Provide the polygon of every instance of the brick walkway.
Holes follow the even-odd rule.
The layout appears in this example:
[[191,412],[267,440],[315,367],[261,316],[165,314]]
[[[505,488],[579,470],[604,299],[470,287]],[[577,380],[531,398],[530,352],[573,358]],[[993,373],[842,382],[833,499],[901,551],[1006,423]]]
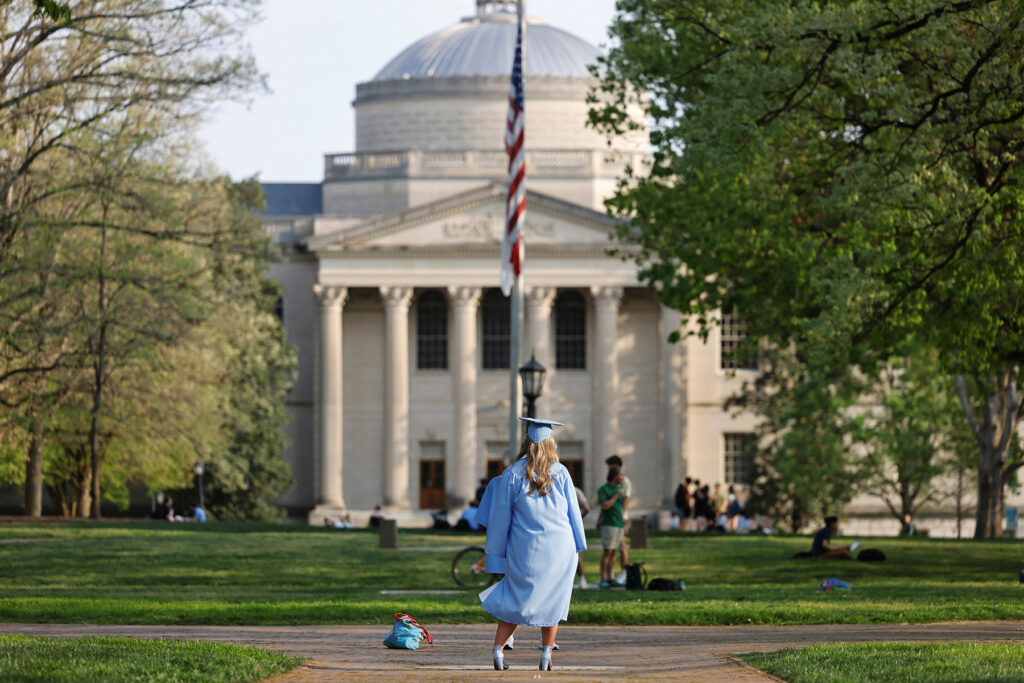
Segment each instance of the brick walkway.
[[[965,622],[919,625],[867,625],[707,627],[564,627],[558,640],[562,650],[554,654],[555,671],[542,676],[563,681],[639,680],[707,681],[763,681],[772,679],[730,658],[731,654],[809,645],[822,642],[1007,641],[1024,642],[1024,622]],[[494,627],[481,625],[439,626],[430,629],[436,642],[417,651],[387,650],[380,643],[388,629],[380,626],[272,626],[250,627],[199,626],[152,626],[16,624],[0,623],[0,633],[68,637],[95,635],[198,640],[241,644],[276,650],[310,660],[306,665],[273,680],[278,683],[393,680],[401,675],[424,681],[488,680],[523,681],[542,677],[537,670],[539,629],[523,628],[517,633],[517,649],[505,655],[512,670],[499,674],[490,668],[489,653]]]

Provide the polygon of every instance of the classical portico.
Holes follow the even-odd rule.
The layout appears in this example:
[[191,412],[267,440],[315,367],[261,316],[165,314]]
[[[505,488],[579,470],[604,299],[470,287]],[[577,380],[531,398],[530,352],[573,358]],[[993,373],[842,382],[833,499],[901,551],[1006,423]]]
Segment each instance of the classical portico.
[[[316,525],[352,512],[357,518],[381,504],[406,524],[442,507],[454,511],[472,499],[481,479],[500,470],[507,461],[509,337],[508,302],[499,292],[499,253],[505,207],[507,160],[502,145],[515,21],[515,3],[467,0],[468,17],[405,48],[356,92],[356,150],[324,157],[324,180],[315,184],[267,184],[266,230],[281,250],[270,271],[284,286],[281,309],[290,340],[299,350],[299,378],[289,398],[291,445],[286,453],[297,485],[279,502]],[[635,487],[633,509],[654,510],[669,502],[680,477],[690,473],[710,481],[743,481],[742,445],[753,420],[724,413],[722,403],[750,373],[733,376],[725,364],[727,338],[668,343],[667,337],[685,323],[638,280],[635,263],[607,255],[616,226],[602,206],[627,168],[642,169],[646,161],[646,132],[612,144],[586,126],[590,71],[600,51],[576,37],[530,16],[526,33],[527,214],[525,221],[525,328],[519,364],[533,355],[548,371],[538,413],[567,423],[559,433],[560,458],[591,496],[604,481],[606,456],[620,453]]]

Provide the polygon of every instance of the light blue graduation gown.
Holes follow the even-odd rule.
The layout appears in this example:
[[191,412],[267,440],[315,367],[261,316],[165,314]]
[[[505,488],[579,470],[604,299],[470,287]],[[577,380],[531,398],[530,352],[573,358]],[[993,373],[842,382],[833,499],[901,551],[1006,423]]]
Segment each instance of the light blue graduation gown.
[[494,488],[487,527],[486,570],[491,573],[503,573],[505,578],[481,594],[483,608],[501,621],[527,626],[554,626],[567,618],[577,562],[577,553],[586,549],[584,530],[576,498],[575,488],[568,471],[562,464],[554,464],[551,470],[552,481],[548,494],[529,493],[529,482],[524,475],[525,457],[506,470]]
[[489,522],[495,488],[501,483],[501,476],[496,476],[489,481],[484,493],[479,502],[476,514],[476,520],[477,524],[485,527],[489,526]]

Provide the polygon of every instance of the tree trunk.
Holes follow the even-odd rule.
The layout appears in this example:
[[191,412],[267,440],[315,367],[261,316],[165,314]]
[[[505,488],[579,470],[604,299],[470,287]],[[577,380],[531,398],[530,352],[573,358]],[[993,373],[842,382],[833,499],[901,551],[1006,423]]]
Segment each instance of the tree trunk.
[[1002,534],[1003,492],[1008,474],[1012,471],[1009,465],[1010,447],[1024,408],[1022,397],[1016,390],[1013,370],[1006,370],[1001,375],[985,379],[975,378],[974,385],[984,398],[984,406],[980,418],[971,399],[969,386],[965,375],[957,375],[956,382],[958,396],[978,445],[978,496],[976,514],[975,538],[999,538]]
[[[92,475],[92,518],[101,519],[101,449],[99,435],[101,414],[103,407],[103,393],[106,377],[106,342],[107,322],[106,318],[107,308],[105,281],[105,252],[107,236],[105,227],[101,237],[100,255],[98,267],[98,284],[99,326],[94,367],[93,402],[90,426],[89,441]],[[106,209],[104,209],[104,225],[106,222]]]
[[97,396],[93,415],[91,420],[89,441],[92,481],[91,491],[92,517],[96,519],[101,519],[101,489],[100,485],[101,471],[99,436],[99,419],[98,415],[99,397]]
[[42,497],[43,487],[42,483],[43,439],[43,425],[41,420],[35,419],[32,423],[31,431],[32,435],[26,466],[25,492],[24,496],[25,504],[25,515],[32,517],[38,517],[42,515]]
[[86,463],[84,469],[83,475],[79,485],[79,499],[75,516],[79,516],[82,518],[88,518],[90,510],[91,492],[93,474],[90,465]]
[[956,495],[956,523],[957,532],[956,539],[962,539],[962,522],[964,517],[963,494],[963,483],[964,469],[962,461],[958,468]]
[[999,454],[983,450],[979,455],[978,486],[978,497],[974,538],[998,538],[1002,536],[1002,514],[1003,484],[999,464]]

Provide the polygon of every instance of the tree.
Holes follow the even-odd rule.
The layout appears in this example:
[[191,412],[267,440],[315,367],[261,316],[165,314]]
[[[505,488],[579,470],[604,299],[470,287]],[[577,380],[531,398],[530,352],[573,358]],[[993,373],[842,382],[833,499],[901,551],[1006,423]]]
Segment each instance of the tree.
[[731,400],[728,405],[756,411],[761,417],[757,430],[757,445],[753,457],[755,470],[746,508],[753,513],[764,514],[785,524],[797,533],[809,522],[834,513],[838,507],[851,500],[857,492],[860,464],[853,453],[853,436],[849,428],[847,413],[856,403],[857,393],[861,386],[852,373],[826,375],[809,373],[790,353],[768,350],[761,354],[762,375],[743,394]]
[[280,519],[284,512],[271,502],[293,484],[287,463],[280,457],[287,443],[284,428],[290,418],[285,408],[285,398],[293,383],[297,362],[295,351],[287,345],[283,325],[273,311],[280,294],[279,285],[265,279],[263,272],[267,243],[260,224],[252,212],[263,207],[262,190],[254,180],[225,188],[232,212],[223,220],[230,226],[236,249],[217,251],[220,260],[214,267],[216,289],[219,294],[218,313],[212,319],[212,336],[220,340],[227,395],[223,416],[227,444],[225,449],[209,459],[210,507],[221,519]]
[[911,337],[940,351],[945,373],[978,379],[961,382],[961,399],[970,420],[970,406],[986,408],[975,420],[979,475],[976,536],[999,536],[1003,487],[1016,464],[1010,445],[1024,411],[1024,399],[1017,390],[1024,352],[1019,304],[1024,293],[1024,222],[1021,215],[1024,168],[1024,32],[1024,5],[1010,0],[924,0],[909,3],[847,2],[764,3],[753,0],[620,0],[611,33],[619,41],[603,61],[602,83],[593,97],[592,123],[612,135],[630,129],[629,107],[640,104],[650,118],[653,158],[649,174],[626,178],[608,207],[629,221],[618,236],[635,246],[642,278],[658,287],[663,302],[697,318],[703,334],[716,322],[716,311],[738,309],[749,316],[751,336],[796,353],[813,375],[850,365],[873,377],[900,341]]
[[883,500],[893,516],[901,522],[907,514],[915,516],[923,505],[945,499],[954,494],[947,486],[952,475],[958,470],[969,434],[955,397],[951,378],[944,374],[934,349],[916,348],[908,355],[892,359],[882,371],[878,382],[861,398],[867,413],[852,418],[856,423],[856,438],[863,451],[863,471],[862,490]]
[[[45,380],[47,374],[81,362],[80,349],[68,333],[83,324],[77,307],[64,305],[78,293],[77,274],[65,270],[64,250],[78,245],[65,239],[85,227],[139,235],[148,229],[150,237],[192,244],[211,244],[211,234],[196,234],[189,223],[170,224],[129,220],[118,222],[93,219],[88,227],[78,218],[103,180],[82,170],[102,168],[112,157],[98,141],[114,142],[114,148],[162,157],[167,152],[165,137],[190,133],[189,124],[215,98],[238,97],[260,81],[251,56],[236,40],[254,19],[260,0],[80,0],[72,3],[49,0],[0,0],[0,312],[0,405],[34,417],[26,427],[31,435],[26,473],[26,500],[30,512],[38,512],[41,494],[42,446],[48,409],[58,406],[63,385]],[[105,183],[107,202],[145,204],[150,198],[125,183],[115,188]],[[96,363],[94,413],[102,413],[104,361]],[[94,427],[91,451],[96,459],[99,427]],[[99,341],[97,358],[104,357],[105,337],[101,330]],[[163,178],[170,185],[191,174],[186,172],[177,178]],[[123,168],[123,159],[115,159],[111,168]]]
[[38,185],[38,174],[51,155],[68,152],[74,138],[89,139],[87,133],[133,111],[167,115],[169,120],[190,118],[206,108],[211,99],[238,96],[259,81],[251,55],[239,49],[236,39],[254,18],[260,0],[82,0],[67,3],[71,16],[60,21],[51,20],[50,12],[62,13],[63,3],[44,3],[44,13],[35,12],[38,5],[28,0],[9,0],[0,4],[0,150],[0,268],[6,264],[11,244],[21,230],[32,227],[26,212],[62,188]]

